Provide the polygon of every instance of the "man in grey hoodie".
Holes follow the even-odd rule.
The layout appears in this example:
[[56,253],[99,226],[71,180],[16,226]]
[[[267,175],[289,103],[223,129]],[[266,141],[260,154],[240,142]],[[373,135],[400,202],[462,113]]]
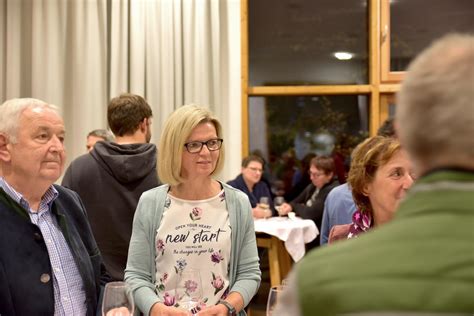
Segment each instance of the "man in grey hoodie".
[[155,145],[149,143],[151,136],[150,128],[152,115],[152,110],[145,100],[141,96],[130,94],[123,94],[111,100],[108,106],[108,123],[110,128],[115,135],[115,142],[97,142],[91,152],[75,159],[68,168],[62,181],[62,185],[76,191],[80,196],[86,208],[92,229],[103,258],[106,267],[113,280],[123,280],[132,228],[134,213],[140,197],[143,192],[160,185],[156,170],[157,156],[157,150]]

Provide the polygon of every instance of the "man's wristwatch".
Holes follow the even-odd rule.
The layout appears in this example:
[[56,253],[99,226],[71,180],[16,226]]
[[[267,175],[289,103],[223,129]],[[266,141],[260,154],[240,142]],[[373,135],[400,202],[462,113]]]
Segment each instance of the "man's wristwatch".
[[236,309],[228,302],[224,300],[219,300],[217,304],[223,304],[228,310],[228,315],[231,316],[236,316]]

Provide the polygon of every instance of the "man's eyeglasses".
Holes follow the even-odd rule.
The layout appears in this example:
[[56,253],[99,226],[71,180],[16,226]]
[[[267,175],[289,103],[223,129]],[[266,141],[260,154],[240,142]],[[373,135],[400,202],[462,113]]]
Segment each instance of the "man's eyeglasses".
[[194,154],[196,153],[200,153],[205,144],[209,151],[215,151],[220,149],[222,145],[223,141],[223,139],[211,139],[209,140],[204,142],[198,141],[189,142],[184,144],[185,147],[188,152]]
[[263,173],[263,170],[259,168],[251,167],[247,167],[248,169],[254,172]]
[[311,178],[311,176],[315,177],[319,177],[325,175],[325,173],[318,172],[314,172],[308,171],[308,173],[310,176]]

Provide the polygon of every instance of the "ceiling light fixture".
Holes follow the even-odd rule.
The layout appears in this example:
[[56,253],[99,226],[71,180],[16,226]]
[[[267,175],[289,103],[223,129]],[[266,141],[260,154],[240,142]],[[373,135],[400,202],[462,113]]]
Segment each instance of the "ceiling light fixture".
[[353,58],[353,54],[348,52],[335,52],[334,55],[338,60],[349,60]]

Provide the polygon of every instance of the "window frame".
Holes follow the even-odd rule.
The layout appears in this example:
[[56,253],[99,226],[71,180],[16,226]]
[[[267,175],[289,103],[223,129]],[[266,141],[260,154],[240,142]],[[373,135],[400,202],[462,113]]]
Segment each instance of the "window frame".
[[259,1],[257,0],[241,0],[241,79],[242,101],[241,113],[242,127],[242,156],[247,156],[249,153],[249,121],[248,117],[249,113],[248,107],[249,97],[258,96],[281,95],[319,95],[364,94],[368,95],[370,104],[369,117],[369,135],[374,136],[382,122],[386,119],[388,108],[384,109],[381,103],[381,96],[384,94],[393,94],[399,91],[400,87],[399,80],[397,77],[391,80],[382,81],[381,34],[381,23],[382,5],[384,10],[389,9],[389,0],[367,0],[368,36],[368,47],[369,63],[368,68],[369,76],[369,80],[368,84],[355,85],[333,85],[301,86],[249,86],[249,50],[248,5],[249,1]]
[[398,83],[402,81],[405,75],[406,71],[390,71],[390,58],[391,54],[390,49],[391,49],[390,44],[391,33],[390,22],[390,0],[378,0],[381,1],[380,6],[380,22],[381,28],[380,37],[381,55],[380,53],[381,65],[381,82],[386,83]]

